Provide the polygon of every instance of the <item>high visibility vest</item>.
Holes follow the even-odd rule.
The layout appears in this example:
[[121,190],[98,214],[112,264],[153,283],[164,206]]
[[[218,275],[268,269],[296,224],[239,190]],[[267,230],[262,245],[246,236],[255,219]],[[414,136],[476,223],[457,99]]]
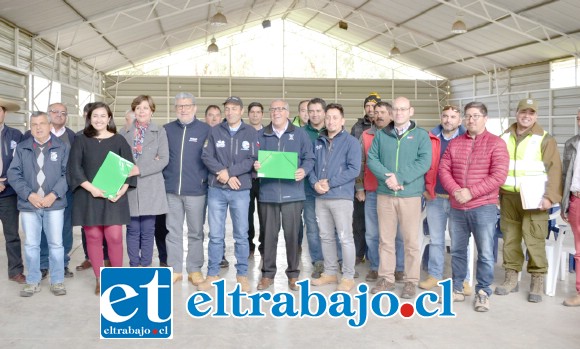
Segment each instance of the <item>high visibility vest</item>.
[[542,160],[541,144],[547,133],[546,131],[540,136],[535,134],[529,135],[516,146],[516,138],[509,133],[504,134],[501,138],[506,142],[510,160],[509,165],[509,169],[507,179],[501,188],[507,191],[515,192],[519,192],[521,183],[524,177],[539,176],[543,176],[545,182],[547,179],[547,175],[544,164]]

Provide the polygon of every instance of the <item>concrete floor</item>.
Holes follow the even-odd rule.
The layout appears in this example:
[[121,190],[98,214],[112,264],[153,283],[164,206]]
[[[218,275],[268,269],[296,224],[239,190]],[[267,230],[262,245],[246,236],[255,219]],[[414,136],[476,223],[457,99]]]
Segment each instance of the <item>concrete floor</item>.
[[[463,345],[478,348],[578,348],[580,340],[580,309],[561,306],[563,299],[574,294],[574,275],[570,273],[565,281],[558,281],[556,297],[544,296],[543,302],[536,304],[527,303],[530,277],[524,272],[519,293],[490,297],[491,309],[486,314],[473,311],[473,297],[468,297],[464,303],[456,303],[453,308],[458,317],[425,319],[415,316],[407,320],[398,315],[388,319],[371,316],[363,328],[351,329],[344,318],[288,318],[276,319],[269,315],[264,318],[210,318],[194,319],[187,314],[185,305],[188,298],[197,289],[185,281],[174,288],[174,334],[172,340],[99,340],[99,298],[93,294],[95,281],[92,270],[76,272],[74,278],[66,280],[67,296],[55,297],[50,293],[47,279],[42,282],[42,291],[29,299],[17,296],[22,286],[7,280],[5,249],[0,250],[0,348],[82,348],[182,348],[186,347],[205,348],[302,348],[312,346],[318,348],[443,348]],[[287,291],[283,238],[280,238],[278,253],[278,273],[272,290]],[[235,276],[231,222],[227,231],[227,257],[231,263],[230,269],[222,269],[221,275],[230,283],[227,289],[232,289]],[[84,258],[78,226],[74,231],[74,245],[70,263],[72,271]],[[260,257],[258,252],[249,262],[249,278],[254,290],[260,275]],[[312,268],[309,259],[306,238],[301,259],[301,277],[309,277]],[[355,266],[361,277],[355,281],[363,282],[368,269],[368,263]],[[496,284],[504,280],[501,262],[496,265]],[[316,289],[328,295],[333,291],[335,286],[324,286]],[[398,283],[396,293],[400,294],[403,286]],[[572,236],[568,236],[566,245],[572,245]],[[448,254],[446,275],[450,274]],[[4,244],[3,234],[0,243]],[[127,257],[123,262],[128,265]]]

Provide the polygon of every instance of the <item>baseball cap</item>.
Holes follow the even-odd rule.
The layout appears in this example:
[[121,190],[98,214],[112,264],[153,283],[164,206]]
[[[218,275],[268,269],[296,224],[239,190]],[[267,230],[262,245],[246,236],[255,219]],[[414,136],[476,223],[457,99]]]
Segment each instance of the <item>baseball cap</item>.
[[226,101],[222,104],[225,105],[229,103],[234,104],[236,104],[243,108],[243,103],[241,99],[239,97],[235,96],[231,96],[226,99]]
[[538,108],[538,104],[536,100],[534,99],[524,99],[520,100],[517,107],[517,111],[527,109],[531,109],[535,112],[537,112]]

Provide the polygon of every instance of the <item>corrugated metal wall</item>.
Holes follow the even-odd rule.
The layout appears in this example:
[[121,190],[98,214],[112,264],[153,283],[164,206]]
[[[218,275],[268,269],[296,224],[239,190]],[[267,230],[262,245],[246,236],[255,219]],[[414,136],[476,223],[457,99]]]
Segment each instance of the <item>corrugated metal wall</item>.
[[7,124],[25,130],[29,109],[36,110],[45,110],[47,106],[35,106],[29,102],[29,98],[32,87],[31,76],[39,76],[54,81],[58,81],[61,85],[61,100],[69,109],[69,123],[75,129],[84,124],[78,114],[79,106],[79,88],[95,94],[95,100],[104,100],[103,89],[103,74],[94,70],[91,66],[68,55],[56,53],[54,48],[42,41],[34,39],[31,34],[22,31],[11,24],[0,19],[0,96],[18,102],[21,107],[21,111],[14,113],[8,113]]
[[[201,77],[162,77],[140,76],[106,76],[107,102],[111,104],[117,122],[122,123],[123,114],[130,106],[132,100],[139,94],[148,94],[152,96],[156,104],[155,120],[159,123],[165,123],[174,119],[173,98],[178,92],[189,92],[195,95],[198,108],[198,116],[201,120],[206,107],[211,104],[221,105],[228,96],[235,95],[241,97],[246,106],[253,101],[261,102],[266,110],[273,99],[284,98],[289,102],[292,116],[297,115],[299,101],[316,97],[324,98],[327,103],[334,102],[341,103],[345,109],[348,130],[356,120],[364,114],[363,101],[373,91],[378,92],[384,100],[390,101],[397,96],[405,96],[412,100],[412,104],[415,108],[415,118],[422,127],[429,128],[437,124],[439,109],[444,102],[447,89],[447,81],[383,80],[324,79],[227,78]],[[265,114],[264,124],[269,123],[269,115]]]
[[503,119],[506,126],[514,122],[517,105],[520,99],[527,98],[537,99],[539,104],[538,121],[542,127],[555,137],[560,146],[568,139],[579,132],[575,119],[580,105],[580,87],[570,88],[550,89],[550,63],[543,63],[534,65],[519,67],[489,75],[481,75],[450,81],[451,102],[463,106],[468,102],[476,100],[485,103],[488,108],[490,119],[498,120]]

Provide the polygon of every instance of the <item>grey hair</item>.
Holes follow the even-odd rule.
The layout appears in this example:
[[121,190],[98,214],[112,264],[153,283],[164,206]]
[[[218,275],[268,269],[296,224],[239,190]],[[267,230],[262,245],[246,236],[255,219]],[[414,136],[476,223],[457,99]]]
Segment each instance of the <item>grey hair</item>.
[[179,92],[175,97],[175,101],[177,101],[179,99],[191,99],[194,105],[195,103],[195,98],[193,95],[193,94],[186,92]]
[[289,104],[286,100],[282,99],[275,99],[269,104],[272,105],[272,103],[277,102],[283,102],[285,105],[286,110],[289,111]]
[[35,111],[31,113],[30,118],[30,119],[39,117],[44,115],[45,116],[46,116],[49,123],[53,123],[52,122],[51,116],[47,113],[43,111]]

